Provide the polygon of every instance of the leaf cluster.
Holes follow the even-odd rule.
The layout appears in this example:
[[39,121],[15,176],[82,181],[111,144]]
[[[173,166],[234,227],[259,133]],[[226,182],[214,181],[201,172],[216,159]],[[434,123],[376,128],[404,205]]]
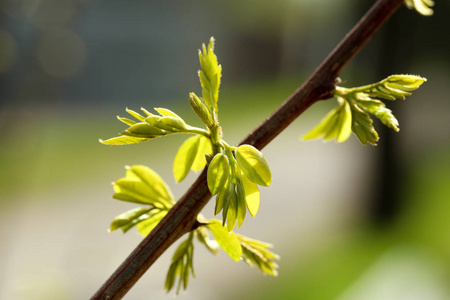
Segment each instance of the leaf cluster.
[[336,138],[337,142],[342,142],[348,139],[352,131],[355,134],[363,145],[369,143],[375,145],[379,138],[378,134],[374,128],[371,116],[372,115],[379,119],[383,124],[399,132],[399,125],[398,121],[392,113],[381,100],[392,100],[401,99],[403,100],[422,84],[427,80],[419,76],[411,75],[392,75],[387,78],[379,82],[364,86],[353,88],[345,88],[338,86],[335,87],[334,94],[338,101],[339,105],[327,114],[315,128],[302,137],[304,140],[322,137],[326,140]]
[[[242,260],[250,265],[256,265],[263,273],[276,276],[277,265],[273,262],[279,257],[266,249],[272,246],[266,243],[238,235],[223,226],[221,221],[216,219],[206,220],[199,216],[199,220],[202,225],[190,233],[188,238],[179,245],[174,254],[166,278],[165,289],[169,291],[174,288],[178,277],[176,293],[178,294],[181,288],[186,289],[190,274],[195,277],[193,265],[193,237],[196,236],[198,241],[202,244],[213,254],[218,254],[220,247],[235,261]],[[120,228],[124,233],[136,226],[139,233],[144,236],[148,235],[167,213],[170,208],[174,205],[172,193],[164,181],[150,168],[140,165],[136,165],[126,168],[126,176],[113,183],[114,192],[113,198],[123,201],[147,205],[149,207],[138,207],[117,216],[112,222],[109,230],[113,231]]]
[[419,13],[425,16],[429,16],[433,15],[433,11],[431,7],[435,6],[434,5],[434,1],[432,0],[405,0],[405,2],[406,6],[410,9],[414,9]]
[[[212,195],[216,195],[215,215],[222,212],[222,220],[203,220],[202,216],[198,217],[202,225],[189,233],[189,237],[179,245],[175,252],[166,278],[165,289],[170,290],[177,284],[176,293],[187,287],[190,274],[194,277],[193,260],[193,236],[212,253],[216,255],[221,247],[234,261],[242,260],[250,265],[255,265],[264,273],[275,276],[277,267],[274,261],[279,257],[269,251],[269,244],[238,235],[232,231],[236,223],[241,226],[248,210],[252,216],[256,216],[260,203],[260,194],[258,186],[269,186],[272,180],[270,168],[262,153],[251,145],[230,146],[222,138],[222,130],[219,124],[218,107],[220,81],[222,68],[218,63],[214,50],[214,40],[212,37],[208,46],[203,45],[199,55],[201,69],[198,73],[202,90],[202,97],[198,97],[195,93],[189,93],[189,103],[206,128],[204,129],[188,125],[180,116],[165,108],[154,108],[158,114],[153,114],[141,107],[143,114],[127,109],[126,110],[134,119],[119,117],[117,118],[128,126],[119,136],[101,141],[105,145],[125,145],[143,142],[163,136],[181,133],[194,134],[182,143],[175,156],[173,166],[174,179],[179,182],[185,179],[190,170],[199,171],[209,163],[207,174],[207,184]],[[117,180],[113,185],[115,199],[145,205],[128,211],[117,216],[110,225],[110,232],[121,228],[124,233],[136,226],[139,233],[145,236],[149,234],[174,205],[173,197],[166,183],[150,168],[138,164],[127,168],[125,177]]]
[[147,205],[150,207],[141,207],[130,210],[121,214],[114,219],[110,226],[109,230],[113,231],[120,228],[124,233],[136,225],[139,232],[145,237],[159,222],[167,213],[174,204],[173,196],[168,186],[156,172],[145,166],[139,165],[135,165],[130,167],[126,167],[126,176],[113,183],[113,188],[115,192],[113,198],[123,201]]
[[269,186],[271,182],[271,173],[267,162],[261,152],[251,145],[242,145],[234,149],[230,147],[224,147],[223,151],[216,154],[211,161],[208,169],[207,178],[208,187],[212,195],[216,195],[215,215],[222,211],[223,221],[224,226],[226,222],[229,232],[233,229],[236,223],[240,227],[245,218],[247,209],[254,218],[259,208],[260,200],[260,194],[258,186]]

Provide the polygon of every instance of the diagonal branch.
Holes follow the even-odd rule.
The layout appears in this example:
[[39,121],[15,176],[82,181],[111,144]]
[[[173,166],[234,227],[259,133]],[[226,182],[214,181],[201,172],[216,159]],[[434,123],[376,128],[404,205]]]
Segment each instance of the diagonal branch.
[[[332,97],[335,81],[340,72],[346,65],[364,46],[392,14],[403,4],[404,0],[378,0],[307,80],[273,113],[242,141],[241,144],[250,144],[261,150],[269,143],[301,114],[315,102]],[[121,299],[148,269],[177,239],[197,226],[197,216],[210,199],[211,195],[207,187],[205,169],[189,189],[148,236],[143,240],[93,296],[91,299]]]

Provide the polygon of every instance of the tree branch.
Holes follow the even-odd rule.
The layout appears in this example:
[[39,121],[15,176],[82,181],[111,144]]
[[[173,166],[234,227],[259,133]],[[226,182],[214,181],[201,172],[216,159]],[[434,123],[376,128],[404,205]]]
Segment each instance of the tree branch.
[[[310,106],[317,101],[332,97],[335,81],[340,72],[346,65],[361,49],[392,14],[403,4],[404,0],[378,0],[307,80],[273,113],[242,141],[241,144],[250,144],[261,150]],[[197,216],[211,198],[207,185],[205,169],[189,189],[148,236],[143,240],[93,296],[91,299],[121,299],[148,269],[177,239],[197,226]]]

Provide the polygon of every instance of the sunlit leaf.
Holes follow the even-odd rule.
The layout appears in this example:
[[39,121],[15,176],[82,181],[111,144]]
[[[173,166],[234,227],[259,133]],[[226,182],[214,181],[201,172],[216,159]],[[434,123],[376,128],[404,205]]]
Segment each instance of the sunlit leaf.
[[181,119],[170,116],[165,116],[160,119],[155,125],[157,127],[161,129],[173,132],[184,132],[187,130],[187,126],[185,122]]
[[202,95],[207,107],[211,110],[219,111],[217,106],[220,84],[221,75],[222,69],[220,65],[218,65],[217,57],[214,52],[214,38],[211,38],[207,48],[203,43],[202,47],[202,51],[199,51],[199,60],[202,68],[199,72],[199,76],[202,89]]
[[236,212],[236,217],[238,226],[239,228],[242,224],[245,218],[247,209],[246,202],[246,198],[244,188],[240,176],[237,177],[236,192],[236,207],[237,205]]
[[251,266],[256,265],[263,273],[274,276],[277,276],[277,271],[278,265],[273,261],[279,259],[279,256],[275,254],[268,250],[272,245],[240,235],[236,234],[237,238],[238,238],[242,248],[242,255],[244,262]]
[[138,232],[143,236],[147,236],[156,226],[165,216],[168,212],[167,210],[152,210],[152,212],[154,212],[150,217],[143,221],[138,223],[137,226]]
[[391,109],[386,108],[385,104],[380,101],[376,100],[360,100],[362,101],[357,101],[357,104],[364,109],[375,116],[382,121],[383,124],[389,127],[394,129],[395,131],[399,131],[398,125],[399,127],[399,125],[398,121],[392,113]]
[[237,218],[238,208],[236,191],[232,189],[229,199],[228,205],[224,204],[224,207],[223,212],[227,212],[224,216],[224,222],[226,216],[226,224],[228,231],[232,231],[234,228]]
[[127,112],[138,120],[142,122],[143,120],[144,122],[144,117],[138,113],[134,111],[127,108],[126,107],[126,112]]
[[126,145],[140,143],[150,140],[149,138],[142,138],[130,136],[119,136],[121,137],[116,137],[105,140],[100,139],[99,141],[103,144],[106,145]]
[[126,133],[128,133],[134,136],[143,137],[143,138],[148,137],[150,137],[167,134],[167,132],[161,129],[151,125],[147,123],[142,122],[133,125],[129,127],[126,131]]
[[[189,98],[190,104],[194,111],[197,115],[202,121],[203,123],[209,127],[212,127],[214,123],[210,112],[208,108],[204,102],[194,93],[190,93]],[[199,78],[202,80],[202,77]]]
[[165,108],[155,108],[155,110],[163,116],[172,117],[182,120],[183,119],[176,114],[170,110]]
[[131,126],[137,123],[136,121],[130,120],[130,119],[118,116],[117,115],[118,120],[119,120],[129,126]]
[[187,175],[192,166],[197,154],[199,146],[200,140],[200,136],[196,135],[187,139],[181,146],[178,151],[175,157],[173,167],[173,171],[175,179],[178,182],[182,181]]
[[141,107],[141,110],[148,116],[157,116],[151,113],[147,110],[145,108]]
[[207,176],[207,181],[208,187],[212,195],[216,195],[224,186],[229,177],[230,173],[230,167],[227,156],[221,153],[217,153],[214,157],[208,167]]
[[260,193],[257,185],[251,181],[242,173],[241,179],[244,188],[246,205],[250,213],[253,217],[255,217],[258,211],[260,203]]
[[125,232],[140,221],[142,220],[138,219],[143,215],[150,211],[150,209],[148,208],[137,208],[130,210],[119,215],[114,219],[110,226],[109,231],[114,231],[120,228],[122,228],[124,233]]
[[[231,181],[230,178],[224,185],[224,186],[219,192],[216,197],[215,214],[216,216],[224,207],[225,204],[228,207],[229,200],[231,196],[232,190],[234,189],[234,185]],[[224,211],[223,214],[223,223],[225,223],[226,219],[226,211]]]
[[259,185],[264,186],[270,186],[272,178],[270,169],[268,164],[261,152],[254,147],[250,145],[240,145],[236,150],[236,159],[241,169],[245,175],[253,182]]
[[191,170],[195,171],[199,171],[203,169],[206,165],[206,160],[205,155],[210,154],[212,154],[212,148],[211,144],[210,139],[207,138],[203,136],[200,136],[199,146],[198,149],[197,154],[191,167]]
[[375,145],[379,138],[379,137],[372,124],[373,122],[369,115],[364,111],[358,107],[352,105],[352,131],[355,133],[362,144],[365,145],[368,143]]
[[339,116],[339,131],[337,135],[337,142],[343,142],[349,138],[351,134],[352,115],[350,106],[348,102],[344,101],[343,103],[344,103]]
[[239,261],[242,254],[242,248],[237,237],[232,231],[230,232],[225,228],[219,220],[209,220],[210,224],[207,225],[208,230],[209,229],[220,246],[234,261]]
[[161,203],[159,198],[152,189],[143,182],[139,180],[126,178],[121,178],[116,181],[113,186],[115,193],[113,196],[114,198],[119,200],[137,203],[146,204],[150,204],[159,207],[165,207]]
[[169,291],[173,288],[177,277],[178,277],[178,283],[176,293],[178,295],[182,286],[185,290],[188,284],[190,272],[195,278],[193,267],[193,233],[191,232],[187,240],[183,241],[179,246],[175,252],[170,266],[167,274],[164,288]]
[[220,247],[216,240],[210,239],[209,234],[209,232],[202,226],[200,226],[200,227],[196,229],[197,235],[198,240],[203,244],[204,244],[207,249],[212,253],[214,254],[218,254]]
[[302,139],[307,140],[312,139],[319,138],[327,134],[335,125],[339,117],[340,105],[332,110],[321,120],[319,124],[306,134],[302,137]]
[[168,186],[163,180],[156,172],[149,168],[145,166],[139,165],[134,165],[128,168],[126,176],[130,178],[135,178],[147,184],[148,187],[153,190],[154,193],[156,193],[156,196],[160,198],[160,201],[164,200],[165,202],[169,203],[173,202],[173,196]]
[[430,0],[405,0],[405,2],[406,6],[410,9],[414,9],[419,13],[425,16],[429,16],[433,15],[433,10],[430,8],[434,6],[434,1]]
[[340,104],[326,115],[321,121],[318,125],[305,135],[303,137],[305,140],[323,137],[325,141],[335,138],[337,142],[342,142],[348,139],[351,134],[351,129],[352,119],[351,110],[350,106],[347,101],[338,98]]

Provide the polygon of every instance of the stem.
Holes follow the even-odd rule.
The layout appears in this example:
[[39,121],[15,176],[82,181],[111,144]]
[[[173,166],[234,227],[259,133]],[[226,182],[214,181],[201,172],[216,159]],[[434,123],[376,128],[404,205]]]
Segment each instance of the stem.
[[[403,4],[404,0],[378,0],[302,86],[301,86],[270,116],[242,141],[241,144],[250,144],[259,149],[263,148],[309,107],[315,102],[332,97],[334,88],[334,81],[344,67],[361,49],[392,14]],[[212,196],[206,185],[206,168],[193,184],[155,228],[135,249],[100,288],[91,299],[121,299],[155,261],[180,237],[198,225],[197,216]]]

